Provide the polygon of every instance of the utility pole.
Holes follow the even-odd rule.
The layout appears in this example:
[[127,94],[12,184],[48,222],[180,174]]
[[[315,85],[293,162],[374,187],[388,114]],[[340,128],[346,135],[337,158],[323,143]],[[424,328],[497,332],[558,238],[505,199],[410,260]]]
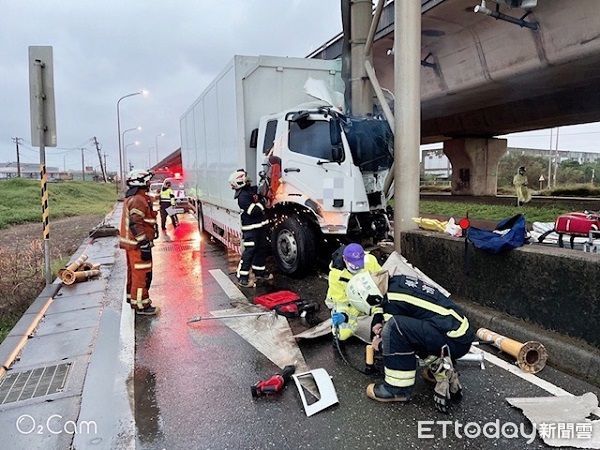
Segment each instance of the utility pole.
[[104,163],[103,167],[101,164],[101,171],[102,169],[104,174],[108,175],[107,168],[107,162],[106,164],[107,155],[105,151],[103,155],[104,157]]
[[558,166],[560,162],[558,146],[559,146],[559,132],[560,128],[557,128],[556,138],[555,153],[555,161],[554,170],[553,183],[553,187],[556,188],[557,184],[557,174]]
[[107,177],[106,171],[106,167],[102,165],[102,159],[100,149],[100,145],[96,137],[94,135],[93,140],[94,144],[96,148],[101,168],[104,182],[108,182]]
[[17,166],[17,177],[20,178],[21,176],[21,172],[20,159],[19,144],[21,140],[22,142],[22,138],[16,137],[12,138],[12,139],[14,143],[15,141],[16,146]]
[[394,88],[395,97],[394,170],[395,174],[394,193],[394,248],[400,253],[401,232],[416,228],[412,218],[419,216],[419,154],[421,122],[420,86],[421,50],[421,3],[413,0],[407,1],[396,1],[394,5],[395,14],[394,33]]
[[84,151],[86,149],[82,148],[81,149],[81,155],[82,173],[82,181],[85,181],[85,168]]

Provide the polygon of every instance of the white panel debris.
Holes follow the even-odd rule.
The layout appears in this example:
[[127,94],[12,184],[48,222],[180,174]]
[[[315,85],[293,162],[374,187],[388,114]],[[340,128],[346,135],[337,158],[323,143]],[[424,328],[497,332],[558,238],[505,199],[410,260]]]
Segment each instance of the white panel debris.
[[548,445],[554,447],[571,447],[587,449],[600,449],[600,409],[598,405],[598,399],[595,394],[590,392],[579,396],[570,396],[527,398],[507,398],[508,403],[522,410],[524,414],[536,429],[539,437]]

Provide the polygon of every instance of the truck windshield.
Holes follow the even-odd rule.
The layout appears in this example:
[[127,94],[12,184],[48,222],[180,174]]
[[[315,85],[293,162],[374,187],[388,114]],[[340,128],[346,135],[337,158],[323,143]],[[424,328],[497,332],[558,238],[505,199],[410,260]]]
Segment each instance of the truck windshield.
[[301,123],[295,122],[290,122],[288,148],[293,152],[298,153],[319,159],[330,160],[332,156],[332,148],[330,139],[329,122],[320,120],[306,120]]
[[386,121],[372,118],[348,118],[344,125],[344,131],[346,135],[355,164],[363,171],[371,171],[375,172],[385,170],[391,167],[393,160],[393,135],[389,126]]

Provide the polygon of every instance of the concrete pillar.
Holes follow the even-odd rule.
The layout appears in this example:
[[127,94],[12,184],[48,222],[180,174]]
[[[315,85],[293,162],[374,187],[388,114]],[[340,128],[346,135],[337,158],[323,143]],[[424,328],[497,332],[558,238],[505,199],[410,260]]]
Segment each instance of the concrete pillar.
[[353,115],[360,116],[369,114],[373,112],[373,91],[365,69],[365,60],[372,62],[372,55],[365,55],[365,46],[371,23],[373,6],[372,0],[351,0],[350,28],[351,66],[351,111]]
[[452,194],[461,195],[486,196],[495,196],[497,192],[497,183],[498,165],[500,158],[507,152],[507,140],[494,138],[462,138],[445,141],[443,149],[452,166]]

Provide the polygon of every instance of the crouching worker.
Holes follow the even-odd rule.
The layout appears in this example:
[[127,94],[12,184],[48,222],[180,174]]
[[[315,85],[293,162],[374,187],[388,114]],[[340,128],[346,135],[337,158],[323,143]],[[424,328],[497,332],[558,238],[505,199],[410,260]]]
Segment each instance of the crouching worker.
[[[385,379],[383,383],[371,384],[367,387],[367,397],[382,402],[406,402],[410,400],[416,373],[418,355],[428,366],[423,375],[436,383],[434,395],[435,406],[439,411],[447,413],[453,400],[460,400],[462,393],[457,374],[453,367],[453,361],[467,354],[475,335],[468,320],[457,305],[436,288],[425,283],[418,278],[400,275],[389,278],[387,272],[382,271],[374,275],[358,274],[348,283],[347,293],[350,303],[365,314],[373,313],[373,348],[383,354]],[[384,314],[389,318],[384,325]]]
[[346,295],[347,284],[354,275],[360,272],[373,273],[381,271],[381,267],[374,256],[365,252],[362,246],[356,243],[352,243],[341,247],[333,253],[328,279],[328,289],[325,304],[331,309],[333,333],[338,340],[344,341],[354,335],[358,327],[358,317],[366,315],[351,305]]

